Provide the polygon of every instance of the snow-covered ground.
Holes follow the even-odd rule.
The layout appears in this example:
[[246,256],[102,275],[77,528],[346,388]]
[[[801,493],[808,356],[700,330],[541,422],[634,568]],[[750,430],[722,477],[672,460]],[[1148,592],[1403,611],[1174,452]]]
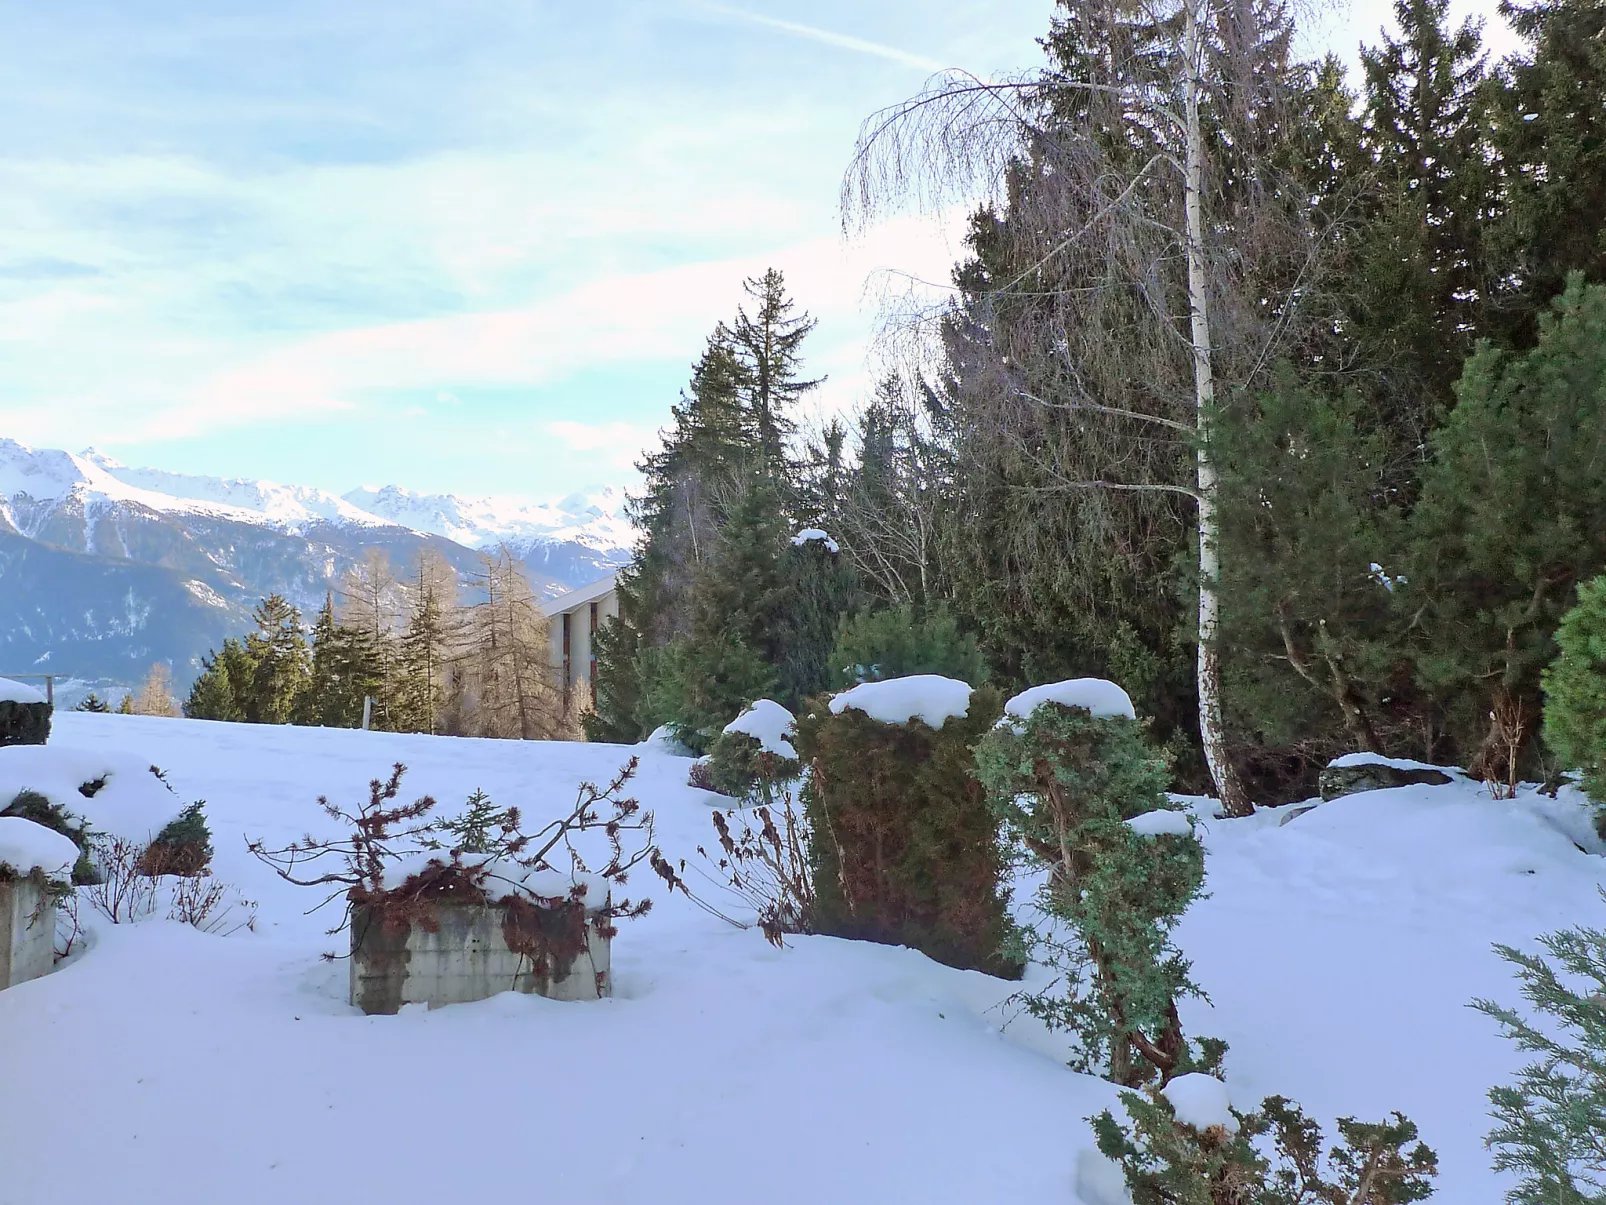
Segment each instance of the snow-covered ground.
[[[410,766],[403,789],[457,805],[477,786],[535,818],[568,806],[580,779],[605,780],[632,751],[610,746],[480,741],[63,713],[50,743],[141,756],[163,767],[181,797],[206,799],[220,876],[260,904],[257,931],[213,937],[164,919],[117,927],[95,922],[88,944],[50,976],[0,993],[0,1205],[334,1203],[538,1200],[645,1204],[1074,1201],[1090,1115],[1116,1100],[1111,1086],[1065,1069],[1058,1041],[997,1008],[1013,985],[940,966],[910,951],[823,938],[794,939],[783,951],[709,916],[646,876],[632,883],[658,901],[649,917],[623,924],[614,945],[615,998],[569,1005],[518,996],[368,1019],[346,1004],[346,964],[321,961],[333,912],[304,915],[318,895],[280,882],[244,850],[247,836],[277,844],[328,827],[315,796],[354,803],[394,760]],[[1185,1009],[1188,1031],[1229,1039],[1230,1090],[1241,1106],[1277,1091],[1299,1101],[1330,1130],[1334,1115],[1407,1112],[1442,1158],[1437,1199],[1456,1205],[1496,1205],[1505,1185],[1488,1170],[1484,1095],[1517,1061],[1468,999],[1517,995],[1490,942],[1524,943],[1562,925],[1606,922],[1606,865],[1577,805],[1528,794],[1505,803],[1463,783],[1371,793],[1327,803],[1281,827],[1277,811],[1241,821],[1204,820],[1210,895],[1188,915],[1178,935],[1212,1001]],[[657,813],[660,845],[676,859],[709,842],[711,796],[685,785],[688,761],[643,747],[636,794]]]

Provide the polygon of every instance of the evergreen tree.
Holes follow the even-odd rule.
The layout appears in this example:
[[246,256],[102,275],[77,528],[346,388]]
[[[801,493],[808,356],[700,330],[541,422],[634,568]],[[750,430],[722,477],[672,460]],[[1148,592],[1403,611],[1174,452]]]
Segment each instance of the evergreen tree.
[[1582,771],[1582,787],[1597,806],[1595,826],[1606,838],[1606,575],[1585,583],[1579,590],[1579,604],[1564,617],[1554,638],[1561,652],[1544,672],[1544,733],[1547,744],[1561,761],[1561,769]]
[[278,594],[269,594],[252,613],[257,630],[246,637],[245,650],[251,664],[251,676],[242,696],[244,719],[250,722],[277,724],[289,723],[295,715],[308,681],[310,669],[308,648],[299,610]]
[[74,710],[83,712],[98,713],[108,713],[111,709],[108,703],[99,697],[97,693],[91,692],[75,706]]
[[184,715],[190,718],[238,722],[246,721],[248,699],[255,674],[254,662],[241,639],[226,638],[221,649],[203,657],[202,671],[193,684],[183,708]]
[[398,729],[434,733],[442,731],[449,684],[453,619],[456,608],[456,579],[450,568],[439,556],[421,555],[409,598],[409,615],[398,653],[399,685],[395,709]]
[[772,473],[783,473],[789,441],[796,431],[788,412],[804,394],[818,387],[824,379],[801,380],[801,344],[817,323],[805,313],[794,315],[795,304],[786,292],[783,273],[771,267],[762,277],[745,280],[744,290],[756,308],[751,316],[740,306],[730,332],[731,341],[744,369],[744,401],[760,451]]
[[1434,439],[1421,502],[1412,514],[1413,555],[1408,581],[1396,593],[1411,621],[1415,665],[1423,686],[1433,694],[1451,742],[1447,754],[1463,763],[1478,749],[1491,711],[1503,709],[1520,715],[1525,737],[1534,735],[1540,710],[1540,672],[1555,656],[1553,633],[1575,600],[1577,585],[1606,570],[1606,362],[1606,286],[1587,286],[1577,276],[1541,321],[1538,346],[1519,356],[1486,345],[1469,361],[1458,387],[1459,404]]
[[1492,137],[1503,211],[1491,234],[1497,286],[1494,298],[1506,342],[1517,347],[1532,346],[1542,311],[1564,290],[1570,273],[1581,272],[1589,283],[1606,282],[1606,86],[1606,4],[1600,0],[1502,0],[1501,13],[1526,44],[1524,51],[1503,63],[1493,90]]

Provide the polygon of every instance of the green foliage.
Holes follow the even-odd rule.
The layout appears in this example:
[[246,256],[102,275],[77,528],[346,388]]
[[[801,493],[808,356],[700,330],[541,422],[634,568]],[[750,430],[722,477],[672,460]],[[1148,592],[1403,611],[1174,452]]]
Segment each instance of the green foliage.
[[75,706],[74,711],[93,713],[108,713],[112,710],[109,704],[94,692],[90,692]]
[[1545,695],[1544,726],[1545,741],[1567,769],[1582,769],[1584,790],[1598,806],[1596,825],[1606,836],[1606,575],[1591,580],[1580,587],[1578,605],[1563,618],[1554,638],[1560,652],[1541,677]]
[[1498,1021],[1505,1036],[1533,1060],[1520,1070],[1515,1083],[1490,1090],[1495,1126],[1487,1136],[1497,1170],[1516,1172],[1522,1181],[1507,1197],[1515,1205],[1599,1205],[1606,1200],[1606,931],[1579,927],[1540,937],[1539,943],[1555,962],[1499,944],[1494,948],[1516,971],[1530,1015],[1482,998],[1473,1007]]
[[1323,1136],[1319,1125],[1285,1097],[1269,1096],[1253,1114],[1231,1110],[1232,1124],[1200,1130],[1177,1119],[1172,1103],[1158,1086],[1145,1094],[1123,1093],[1122,1099],[1130,1124],[1122,1124],[1107,1110],[1090,1120],[1100,1152],[1121,1166],[1135,1205],[1399,1205],[1429,1198],[1437,1171],[1436,1153],[1417,1140],[1417,1127],[1398,1112],[1389,1122],[1363,1123],[1347,1117],[1337,1123],[1340,1140],[1322,1159]]
[[207,654],[203,659],[201,672],[192,685],[190,693],[183,706],[184,715],[189,718],[237,722],[245,721],[245,702],[254,673],[254,668],[243,642],[232,638],[226,638],[221,649]]
[[52,707],[46,702],[35,703],[0,700],[0,747],[12,745],[42,745],[47,743],[51,727]]
[[163,827],[142,857],[141,863],[159,873],[200,874],[210,863],[214,852],[211,842],[211,832],[205,817],[203,800],[187,804],[176,818]]
[[[1037,904],[1050,923],[1046,932],[1028,932],[1034,955],[1060,973],[1054,987],[1020,997],[1029,1012],[1054,1027],[1071,1030],[1080,1039],[1076,1067],[1131,1086],[1176,1070],[1188,1058],[1175,1007],[1179,996],[1200,994],[1189,978],[1189,965],[1171,941],[1172,930],[1203,887],[1203,847],[1194,834],[1139,835],[1125,821],[1145,813],[1173,808],[1166,795],[1169,776],[1166,760],[1149,744],[1142,725],[1126,717],[1095,717],[1085,710],[1051,702],[985,733],[976,750],[976,771],[995,814],[1029,859],[1051,870]],[[1070,926],[1074,941],[1057,936],[1055,921]]]
[[777,791],[786,784],[795,782],[801,774],[801,762],[766,750],[757,738],[741,732],[722,732],[709,746],[706,768],[707,779],[710,789],[752,805],[771,806],[775,804]]
[[972,746],[1000,715],[998,693],[982,686],[972,693],[967,716],[951,718],[937,731],[917,718],[905,724],[884,724],[851,707],[833,715],[826,697],[815,698],[799,718],[794,744],[808,769],[802,796],[810,831],[816,835],[811,853],[819,933],[913,947],[946,964],[1016,978],[1022,965],[1003,952],[1012,937],[1002,880],[1003,859],[993,818],[973,773]]
[[1541,671],[1556,655],[1552,634],[1574,602],[1575,586],[1606,568],[1606,388],[1606,288],[1574,281],[1543,319],[1537,348],[1518,356],[1484,346],[1468,363],[1458,388],[1460,402],[1433,441],[1433,457],[1412,522],[1414,548],[1409,582],[1397,592],[1413,622],[1414,656],[1419,680],[1437,699],[1460,761],[1476,750],[1490,711],[1503,700],[1520,705],[1532,728],[1539,712]]
[[831,655],[832,686],[839,689],[865,681],[874,681],[920,674],[935,674],[979,685],[986,683],[990,672],[974,635],[963,631],[946,603],[920,609],[906,602],[889,608],[859,611],[843,618],[836,634],[836,643]]
[[309,652],[299,610],[278,594],[269,594],[252,613],[258,630],[246,636],[245,650],[251,666],[251,674],[242,701],[245,720],[256,723],[281,724],[290,722],[296,712],[310,675]]

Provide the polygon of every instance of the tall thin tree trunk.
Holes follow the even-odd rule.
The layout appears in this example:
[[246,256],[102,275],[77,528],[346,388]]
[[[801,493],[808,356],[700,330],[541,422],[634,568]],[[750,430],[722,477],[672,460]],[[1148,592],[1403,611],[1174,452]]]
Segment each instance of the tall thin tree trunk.
[[1207,273],[1204,250],[1203,190],[1204,146],[1199,114],[1203,58],[1197,6],[1200,0],[1185,0],[1186,243],[1198,440],[1196,459],[1197,510],[1199,557],[1197,674],[1200,736],[1205,757],[1219,796],[1229,815],[1247,815],[1254,809],[1227,754],[1221,694],[1219,643],[1219,524],[1217,516],[1217,472],[1211,456],[1211,413],[1215,401]]

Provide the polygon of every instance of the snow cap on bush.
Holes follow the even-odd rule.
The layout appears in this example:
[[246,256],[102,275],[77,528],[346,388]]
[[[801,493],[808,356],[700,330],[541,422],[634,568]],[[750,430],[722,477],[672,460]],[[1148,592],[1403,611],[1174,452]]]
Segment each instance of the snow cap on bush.
[[36,871],[52,882],[68,883],[79,854],[78,846],[69,838],[44,826],[20,817],[0,816],[0,881],[13,877],[26,877]]
[[1116,683],[1100,678],[1079,678],[1033,687],[1011,698],[1005,706],[1006,716],[1024,718],[1045,703],[1057,703],[1064,706],[1082,708],[1094,716],[1136,718],[1135,708],[1128,693]]
[[949,719],[967,717],[973,688],[966,683],[950,678],[929,674],[862,683],[834,696],[829,705],[833,716],[852,708],[883,724],[902,725],[918,718],[934,729],[941,728]]
[[797,760],[797,754],[790,740],[796,722],[793,714],[782,705],[770,699],[759,699],[750,704],[746,710],[723,729],[723,734],[740,734],[749,736],[757,741],[761,750],[793,761]]

